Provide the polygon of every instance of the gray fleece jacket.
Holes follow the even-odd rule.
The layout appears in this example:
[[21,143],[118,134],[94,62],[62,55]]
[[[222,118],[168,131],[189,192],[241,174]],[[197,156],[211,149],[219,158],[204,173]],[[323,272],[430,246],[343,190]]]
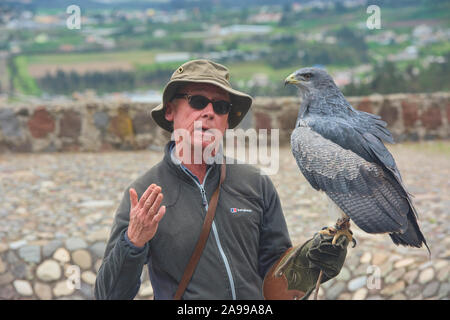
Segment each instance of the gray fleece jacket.
[[[193,251],[202,227],[210,199],[219,182],[220,172],[220,164],[215,163],[209,166],[203,184],[182,165],[174,162],[171,156],[172,141],[166,145],[164,159],[137,179],[125,190],[123,198],[117,210],[103,260],[96,279],[95,294],[96,299],[133,299],[139,291],[142,268],[147,264],[155,299],[172,299]],[[183,295],[183,299],[262,299],[262,285],[265,274],[287,249],[292,246],[277,192],[268,176],[260,174],[259,169],[246,164],[227,164],[227,174],[222,186],[214,220],[205,248],[192,278]],[[129,188],[135,188],[139,198],[152,182],[161,186],[164,197],[162,205],[166,205],[166,214],[160,222],[155,236],[142,248],[135,247],[126,236],[130,211]]]

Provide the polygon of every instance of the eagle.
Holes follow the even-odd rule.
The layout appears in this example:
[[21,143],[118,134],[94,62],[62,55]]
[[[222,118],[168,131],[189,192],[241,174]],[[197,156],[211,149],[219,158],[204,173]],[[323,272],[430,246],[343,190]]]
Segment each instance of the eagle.
[[291,135],[291,148],[299,169],[314,189],[324,191],[342,214],[332,233],[334,236],[333,245],[342,234],[356,244],[349,229],[350,218],[361,230],[371,234],[388,234],[395,244],[420,248],[424,243],[430,253],[429,248],[418,224],[418,215],[411,199],[412,195],[406,190],[395,161],[383,142],[394,143],[393,137],[380,116],[357,110],[348,102],[329,74],[324,69],[307,67],[297,70],[285,79],[285,85],[292,84],[298,87],[302,98],[294,130]]

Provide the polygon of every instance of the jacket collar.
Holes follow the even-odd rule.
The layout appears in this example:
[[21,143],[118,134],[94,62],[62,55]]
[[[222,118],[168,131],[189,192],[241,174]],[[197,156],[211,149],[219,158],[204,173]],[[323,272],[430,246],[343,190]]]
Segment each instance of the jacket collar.
[[[170,172],[174,174],[179,178],[188,183],[192,185],[196,185],[192,177],[188,176],[188,173],[181,167],[183,166],[181,162],[172,152],[172,150],[175,146],[175,141],[171,140],[166,145],[164,149],[164,155],[163,162],[170,168]],[[216,180],[220,177],[220,163],[219,159],[225,160],[223,156],[222,147],[218,153],[215,157],[211,159],[211,164],[208,165],[207,170],[211,167],[210,171],[205,182],[205,188],[213,181],[217,184]]]

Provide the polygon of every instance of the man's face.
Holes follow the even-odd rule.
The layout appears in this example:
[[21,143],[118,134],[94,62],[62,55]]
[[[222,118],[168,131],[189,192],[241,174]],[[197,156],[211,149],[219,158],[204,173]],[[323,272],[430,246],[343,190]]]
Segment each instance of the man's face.
[[[192,147],[196,145],[204,148],[214,141],[210,132],[204,132],[207,130],[220,132],[222,137],[228,126],[228,114],[222,115],[215,113],[211,102],[204,109],[198,110],[191,107],[188,102],[188,98],[178,98],[167,103],[165,116],[168,121],[173,121],[174,130],[186,130],[189,134]],[[213,101],[223,100],[230,101],[229,94],[224,90],[216,86],[209,84],[189,84],[176,91],[179,93],[194,95],[202,95]],[[194,122],[201,124],[201,127],[194,127]]]

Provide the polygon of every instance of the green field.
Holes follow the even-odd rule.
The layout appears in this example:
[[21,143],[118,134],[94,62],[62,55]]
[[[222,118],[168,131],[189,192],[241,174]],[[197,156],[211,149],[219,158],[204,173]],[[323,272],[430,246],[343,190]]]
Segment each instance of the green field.
[[55,64],[64,65],[80,63],[91,63],[95,64],[97,62],[126,62],[134,64],[149,64],[154,62],[154,58],[157,53],[155,50],[129,50],[131,51],[108,52],[82,53],[63,53],[53,54],[31,55],[27,57],[29,65],[40,64]]

